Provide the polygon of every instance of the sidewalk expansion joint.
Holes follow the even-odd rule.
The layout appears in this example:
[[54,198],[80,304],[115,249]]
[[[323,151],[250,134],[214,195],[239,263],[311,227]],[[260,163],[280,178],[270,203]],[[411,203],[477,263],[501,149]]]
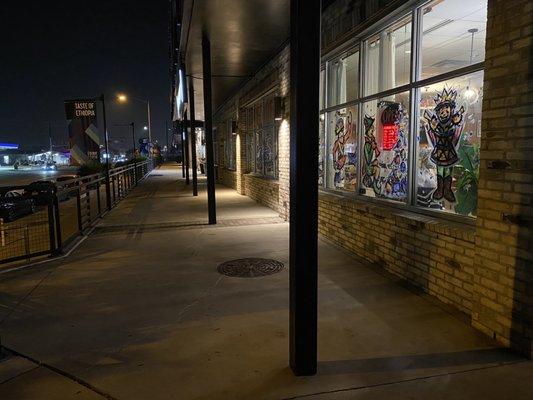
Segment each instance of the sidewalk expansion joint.
[[523,360],[505,362],[495,365],[485,366],[458,371],[448,372],[418,377],[374,384],[373,384],[344,388],[305,394],[282,398],[281,400],[292,400],[308,398],[316,396],[338,393],[343,393],[360,390],[376,388],[412,382],[448,376],[458,375],[473,372],[496,368],[528,362],[528,360]]
[[18,352],[10,348],[3,346],[6,350],[14,355],[18,356],[27,360],[37,365],[37,367],[42,367],[46,369],[72,381],[82,386],[104,398],[108,400],[119,400],[119,399],[105,392],[80,378],[74,375],[48,364],[35,359],[31,357]]

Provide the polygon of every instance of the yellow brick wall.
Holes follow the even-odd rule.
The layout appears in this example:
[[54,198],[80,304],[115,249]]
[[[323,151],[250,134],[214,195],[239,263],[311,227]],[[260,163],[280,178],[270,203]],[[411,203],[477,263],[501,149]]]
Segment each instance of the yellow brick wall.
[[472,281],[474,248],[474,227],[442,220],[371,203],[322,191],[319,196],[319,230],[320,234],[378,267],[386,270],[402,278],[442,301],[455,307],[469,315],[471,311]]
[[472,322],[474,326],[504,344],[512,347],[531,357],[533,334],[533,253],[531,230],[533,219],[533,3],[529,0],[489,0],[485,68],[480,173],[476,246],[474,269]]

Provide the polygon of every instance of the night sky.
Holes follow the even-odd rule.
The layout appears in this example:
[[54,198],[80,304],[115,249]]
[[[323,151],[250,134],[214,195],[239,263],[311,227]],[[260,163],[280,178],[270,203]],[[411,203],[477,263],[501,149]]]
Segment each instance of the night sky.
[[4,1],[0,15],[1,34],[0,73],[0,142],[15,142],[25,146],[48,146],[48,121],[52,124],[53,144],[68,144],[63,100],[71,98],[91,98],[103,93],[107,96],[108,132],[116,147],[126,147],[131,134],[128,128],[113,127],[113,124],[135,122],[138,127],[137,136],[143,136],[142,128],[147,122],[145,104],[138,102],[131,102],[125,105],[116,103],[115,96],[119,92],[150,100],[152,111],[152,136],[165,145],[165,120],[169,119],[168,0],[99,0],[43,1],[32,0],[25,2]]

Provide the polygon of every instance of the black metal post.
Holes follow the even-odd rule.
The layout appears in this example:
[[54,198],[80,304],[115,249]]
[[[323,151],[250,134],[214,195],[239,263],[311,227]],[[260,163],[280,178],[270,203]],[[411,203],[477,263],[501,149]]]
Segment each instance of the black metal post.
[[318,227],[318,162],[319,140],[318,136],[319,106],[320,30],[321,0],[291,0],[290,17],[291,30],[290,37],[290,221],[290,323],[289,331],[290,339],[290,366],[296,376],[316,374],[317,366],[317,276],[318,264],[317,249]]
[[165,128],[166,146],[166,155],[165,160],[168,161],[169,145],[169,137],[168,133],[169,129],[168,126],[168,122],[169,121],[165,120]]
[[137,161],[136,152],[135,133],[135,126],[134,122],[131,122],[132,133],[133,153],[134,174],[134,176],[135,185],[136,187],[138,182],[137,175]]
[[100,182],[101,181],[97,180],[96,193],[97,191],[97,202],[98,216],[101,216],[101,207],[100,190]]
[[185,176],[186,184],[189,185],[190,183],[189,171],[190,165],[189,141],[188,126],[188,122],[186,113],[185,112],[183,119],[183,127],[184,137],[185,139],[183,149],[184,149],[185,157]]
[[77,213],[77,217],[78,227],[81,234],[83,231],[82,217],[81,210],[81,202],[80,187],[80,183],[78,183],[78,187],[76,191],[76,197]]
[[206,141],[206,163],[207,185],[209,224],[216,224],[216,209],[215,186],[214,156],[213,141],[212,118],[212,101],[211,78],[211,65],[210,42],[205,31],[202,34],[202,53],[203,75],[204,112],[204,125]]
[[184,138],[184,134],[182,126],[183,124],[180,120],[178,123],[177,121],[178,130],[180,135],[181,151],[182,158],[181,162],[182,166],[182,177],[185,178],[185,163]]
[[109,168],[110,170],[109,163],[109,144],[107,128],[106,111],[105,102],[105,98],[104,94],[101,94],[100,99],[102,103],[103,111],[103,124],[104,134],[105,146],[106,158],[105,156],[106,162],[106,169],[105,173],[106,181],[106,201],[108,210],[111,210],[111,202],[110,185]]
[[55,224],[56,232],[57,248],[57,252],[58,254],[62,253],[63,248],[62,237],[61,224],[61,220],[59,206],[59,202],[56,194],[54,197],[54,210]]
[[197,171],[197,166],[196,143],[196,134],[195,127],[196,123],[195,118],[194,92],[193,80],[192,77],[189,77],[189,92],[188,96],[189,102],[189,111],[191,131],[190,140],[191,145],[192,177],[193,192],[193,196],[198,196]]
[[49,249],[52,256],[56,255],[57,253],[56,239],[54,227],[55,223],[54,214],[54,205],[53,198],[54,194],[48,201],[48,204],[47,211],[48,215],[49,240],[50,247]]

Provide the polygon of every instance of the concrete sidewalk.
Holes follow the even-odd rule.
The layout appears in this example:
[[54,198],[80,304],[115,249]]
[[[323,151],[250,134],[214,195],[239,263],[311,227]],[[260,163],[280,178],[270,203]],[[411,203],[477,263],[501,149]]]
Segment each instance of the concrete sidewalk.
[[200,197],[193,198],[177,167],[165,166],[155,171],[102,221],[99,227],[70,257],[33,268],[0,275],[0,333],[3,345],[21,354],[9,356],[0,366],[0,399],[292,399],[296,398],[317,399],[530,399],[533,395],[533,363],[510,354],[469,327],[461,317],[439,304],[402,286],[400,282],[326,242],[320,240],[319,309],[319,373],[313,377],[294,377],[288,367],[288,270],[258,278],[233,278],[220,275],[215,268],[224,261],[247,257],[273,258],[288,266],[288,226],[276,213],[229,189],[217,186],[217,207],[220,225],[207,226],[205,183],[200,184]]

